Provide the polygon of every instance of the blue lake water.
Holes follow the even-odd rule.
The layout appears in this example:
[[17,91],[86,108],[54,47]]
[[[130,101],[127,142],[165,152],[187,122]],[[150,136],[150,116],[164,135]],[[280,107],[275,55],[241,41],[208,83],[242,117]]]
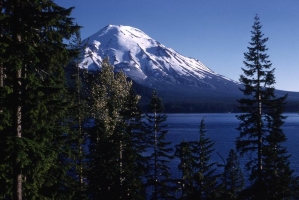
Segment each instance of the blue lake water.
[[[205,122],[206,126],[206,136],[215,142],[214,148],[215,150],[211,158],[211,162],[217,162],[220,164],[224,164],[217,152],[226,160],[228,153],[230,149],[235,149],[235,140],[239,133],[236,129],[239,124],[239,120],[234,116],[238,115],[234,113],[219,114],[211,113],[206,114],[202,113],[200,114],[167,114],[168,118],[166,123],[168,124],[167,131],[168,129],[167,140],[172,142],[172,146],[178,144],[182,141],[198,140],[199,136],[199,127],[201,119],[204,117]],[[296,113],[286,113],[283,115],[287,116],[283,129],[288,139],[285,145],[287,147],[288,153],[292,155],[290,158],[291,164],[291,168],[295,170],[296,175],[299,175],[299,115]],[[179,159],[174,159],[171,163],[171,170],[174,176],[178,176],[177,166],[179,163]],[[243,158],[240,158],[241,167],[244,167],[244,164],[248,158],[244,156]]]

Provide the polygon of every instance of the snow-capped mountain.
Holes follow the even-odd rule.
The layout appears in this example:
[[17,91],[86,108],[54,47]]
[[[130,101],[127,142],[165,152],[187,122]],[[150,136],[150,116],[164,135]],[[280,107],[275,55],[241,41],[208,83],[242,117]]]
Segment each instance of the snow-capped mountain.
[[194,86],[214,88],[221,82],[220,85],[231,84],[236,84],[234,81],[216,73],[207,67],[198,60],[193,58],[186,57],[156,41],[140,30],[134,27],[126,26],[109,25],[99,31],[88,38],[88,44],[85,50],[86,55],[87,55],[82,63],[87,63],[84,67],[91,69],[96,69],[101,67],[101,62],[105,57],[109,57],[110,63],[115,66],[115,70],[122,70],[130,77],[134,80],[140,82],[146,82],[150,83],[150,79],[163,80],[172,83],[181,84],[189,86]]
[[[145,96],[149,97],[148,93],[142,90],[156,89],[163,101],[174,107],[179,107],[188,112],[201,110],[208,111],[220,111],[236,111],[236,99],[240,98],[242,95],[239,89],[240,85],[236,82],[215,72],[196,59],[184,56],[158,42],[137,28],[126,26],[109,25],[105,27],[85,40],[87,43],[85,50],[85,57],[82,62],[81,67],[93,70],[101,68],[101,61],[108,56],[110,63],[115,66],[115,70],[122,70],[132,79],[143,86],[138,88]],[[289,93],[289,99],[294,102],[298,102],[299,97],[299,93]],[[280,94],[284,91],[276,91]],[[194,108],[199,106],[200,108]]]

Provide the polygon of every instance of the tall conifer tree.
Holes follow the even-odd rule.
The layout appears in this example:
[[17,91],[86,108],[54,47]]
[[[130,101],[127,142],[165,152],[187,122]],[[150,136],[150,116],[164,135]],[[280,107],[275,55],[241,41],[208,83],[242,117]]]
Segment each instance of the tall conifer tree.
[[224,193],[225,199],[238,199],[239,195],[243,189],[245,184],[245,180],[239,162],[238,156],[236,151],[232,149],[229,152],[229,153],[228,157],[224,166],[225,168],[222,177],[224,185]]
[[200,199],[214,199],[218,197],[220,192],[220,187],[218,181],[219,176],[216,172],[216,162],[211,162],[210,158],[214,150],[213,147],[215,142],[210,139],[211,138],[206,137],[206,131],[205,127],[204,118],[200,122],[199,132],[200,136],[198,141],[194,142],[192,149],[193,153],[196,157],[195,159],[196,163],[195,164],[196,170],[194,176],[194,180],[196,184],[195,187],[196,187],[195,191],[192,196],[193,198],[197,197]]
[[59,6],[52,1],[6,0],[1,2],[0,19],[1,34],[0,49],[0,59],[1,71],[6,77],[1,88],[1,107],[4,111],[0,113],[1,150],[1,172],[7,175],[0,177],[6,180],[5,190],[1,195],[8,198],[19,199],[26,197],[30,199],[43,196],[52,197],[56,195],[58,190],[67,188],[61,185],[56,187],[60,175],[64,174],[63,166],[59,164],[61,154],[69,150],[62,145],[65,138],[66,130],[62,123],[66,115],[66,106],[61,98],[65,95],[64,85],[64,76],[62,66],[68,62],[70,52],[63,43],[63,39],[68,39],[79,27],[74,25],[70,16],[72,8],[66,9]]
[[165,124],[166,118],[167,120],[167,115],[163,113],[163,104],[156,91],[154,90],[150,101],[149,106],[150,113],[146,114],[146,117],[149,134],[151,134],[150,140],[150,144],[152,153],[149,157],[149,173],[147,176],[147,185],[150,187],[149,192],[150,190],[149,198],[154,200],[161,199],[172,199],[172,190],[170,186],[170,170],[168,164],[173,157],[170,153],[174,150],[169,146],[171,142],[166,141],[166,135],[168,131],[166,130],[167,124]]
[[70,135],[72,135],[71,145],[73,146],[74,156],[72,159],[74,166],[69,172],[73,176],[77,178],[77,185],[72,187],[76,188],[76,193],[74,198],[83,200],[87,198],[87,183],[86,179],[87,167],[87,160],[86,158],[88,153],[87,148],[88,144],[87,143],[87,129],[86,125],[88,120],[87,105],[87,96],[84,87],[87,84],[84,84],[86,73],[87,75],[87,70],[82,68],[85,68],[85,63],[81,63],[84,57],[84,49],[87,43],[82,41],[80,31],[77,31],[70,41],[69,49],[73,51],[73,55],[70,62],[65,70],[66,72],[68,84],[68,88],[71,95],[71,102],[72,102],[70,110],[69,123],[71,128]]
[[178,170],[180,171],[182,176],[181,178],[177,180],[182,191],[181,199],[187,199],[191,197],[195,192],[194,184],[195,178],[194,180],[194,175],[196,172],[196,158],[197,158],[196,154],[192,149],[192,143],[194,142],[189,142],[183,141],[179,143],[181,144],[176,145],[175,148],[175,152],[174,156],[180,159],[180,162],[178,166]]
[[[244,62],[245,68],[242,68],[244,74],[240,76],[240,82],[244,84],[241,90],[246,97],[239,100],[240,106],[240,110],[244,113],[237,116],[240,121],[239,127],[240,135],[236,141],[236,146],[241,155],[248,154],[253,154],[252,159],[247,163],[247,167],[251,172],[250,178],[253,184],[249,193],[252,197],[266,199],[270,198],[268,191],[271,191],[274,186],[268,186],[270,178],[279,177],[280,180],[282,178],[286,181],[282,184],[287,187],[293,180],[292,175],[287,158],[288,158],[286,150],[282,145],[287,139],[281,128],[284,122],[285,117],[282,116],[283,106],[287,95],[279,98],[275,97],[275,89],[273,85],[275,84],[274,68],[272,68],[272,64],[268,58],[266,44],[268,40],[261,31],[261,25],[258,16],[255,16],[250,45],[248,52],[244,54],[245,61]],[[281,170],[283,176],[276,176],[276,168],[279,161],[279,165],[284,170]],[[285,189],[275,191],[282,195],[288,193]]]

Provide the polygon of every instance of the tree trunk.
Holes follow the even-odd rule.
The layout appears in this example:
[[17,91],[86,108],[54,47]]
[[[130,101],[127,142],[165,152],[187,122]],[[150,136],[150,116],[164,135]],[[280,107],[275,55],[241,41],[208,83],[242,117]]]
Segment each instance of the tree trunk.
[[80,190],[82,193],[84,181],[83,180],[83,160],[82,162],[83,156],[82,142],[83,140],[82,123],[81,114],[82,116],[81,107],[81,98],[80,78],[80,70],[79,65],[80,64],[76,63],[77,73],[77,96],[79,108],[78,111],[78,117],[79,135],[79,155],[79,165],[80,171],[79,169],[80,183]]
[[2,63],[0,63],[0,87],[3,87],[4,85],[4,71]]
[[156,128],[157,130],[156,125],[157,127],[156,122],[156,109],[154,112],[154,168],[155,186],[154,191],[155,189],[155,200],[159,199],[158,198],[157,191],[158,193],[157,186],[158,179],[157,176],[157,132]]
[[[13,199],[16,200],[22,200],[22,177],[21,162],[19,157],[19,153],[21,149],[19,145],[19,140],[21,140],[22,134],[22,68],[19,67],[21,66],[14,66],[15,68],[15,73],[13,83],[13,92],[15,104],[13,110],[13,135],[15,138],[16,143],[15,146],[15,154],[13,166]],[[16,47],[22,42],[22,38],[20,32],[17,27],[15,30],[15,36]],[[17,7],[14,14],[16,15],[15,18],[16,21],[19,22],[21,21],[21,16],[19,16],[19,10],[17,10],[23,6],[18,4],[16,1],[15,3]],[[18,55],[22,55],[20,51],[17,50],[16,53]]]
[[258,180],[259,184],[261,184],[262,178],[262,170],[263,166],[262,161],[262,130],[262,117],[261,100],[261,94],[259,94],[258,107]]
[[[0,87],[3,87],[4,85],[4,70],[3,63],[0,63]],[[2,10],[2,5],[0,2],[0,13]],[[0,109],[0,113],[4,112],[3,111],[1,107]],[[1,40],[3,36],[1,32],[0,35]],[[0,29],[1,30],[2,30],[2,26]]]
[[[14,113],[13,118],[13,134],[16,138],[16,141],[20,140],[22,136],[22,125],[21,127],[22,119],[22,115],[21,98],[22,90],[21,85],[22,87],[21,80],[21,69],[18,69],[15,76],[13,92],[14,92],[16,104],[15,105]],[[13,199],[16,200],[22,200],[22,175],[20,162],[18,156],[18,154],[20,150],[19,144],[16,144],[15,149],[15,154],[13,172]]]
[[[263,143],[262,138],[262,102],[261,91],[261,87],[260,78],[261,80],[260,73],[260,69],[258,69],[257,76],[258,83],[257,87],[257,92],[258,100],[257,98],[258,106],[258,122],[257,126],[258,138],[258,184],[261,185],[262,179],[262,141]],[[258,61],[256,63],[258,66]],[[258,58],[258,55],[257,56]]]
[[[0,63],[0,88],[4,86],[4,71],[2,63]],[[4,112],[3,111],[1,106],[0,109],[0,113]]]

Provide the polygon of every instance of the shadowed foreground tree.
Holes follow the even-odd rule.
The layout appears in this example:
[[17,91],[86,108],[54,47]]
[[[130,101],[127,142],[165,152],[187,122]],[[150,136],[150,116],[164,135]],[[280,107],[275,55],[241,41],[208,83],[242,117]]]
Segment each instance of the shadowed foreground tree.
[[84,49],[87,43],[82,41],[80,31],[77,31],[71,39],[69,46],[70,50],[74,51],[74,55],[65,70],[68,83],[68,90],[70,94],[72,103],[71,105],[69,117],[69,125],[71,129],[70,134],[72,134],[72,139],[71,144],[75,153],[75,155],[72,159],[74,166],[68,173],[77,178],[77,185],[73,186],[75,191],[74,199],[79,199],[81,200],[88,199],[87,188],[87,173],[88,137],[87,131],[88,117],[86,90],[84,86],[86,87],[85,78],[88,72],[84,68],[87,63],[81,63],[84,57]]
[[69,60],[71,51],[67,49],[63,41],[75,33],[79,29],[70,17],[72,8],[66,9],[57,5],[53,1],[5,0],[1,3],[0,16],[1,37],[0,44],[0,56],[1,74],[5,74],[5,78],[0,77],[2,81],[0,107],[0,133],[1,137],[0,162],[0,185],[1,197],[17,199],[52,198],[58,199],[63,198],[71,198],[72,192],[68,186],[66,170],[69,166],[61,161],[61,157],[65,157],[70,154],[69,149],[65,144],[68,132],[63,122],[67,117],[67,108],[64,74],[62,66],[66,65]]

